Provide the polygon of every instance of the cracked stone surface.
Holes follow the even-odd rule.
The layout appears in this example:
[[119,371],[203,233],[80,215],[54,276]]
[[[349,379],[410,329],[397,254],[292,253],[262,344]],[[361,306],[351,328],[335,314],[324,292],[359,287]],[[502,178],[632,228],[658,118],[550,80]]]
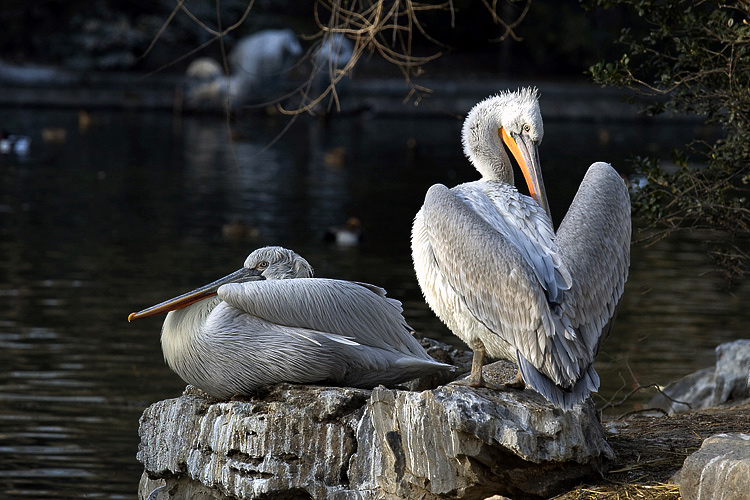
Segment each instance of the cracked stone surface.
[[141,443],[138,455],[150,477],[167,479],[167,489],[173,488],[174,479],[185,477],[214,489],[227,496],[239,498],[259,498],[272,492],[286,491],[291,499],[298,489],[302,498],[334,498],[336,493],[348,490],[347,472],[350,458],[357,446],[353,424],[358,420],[370,391],[357,389],[282,385],[274,387],[263,399],[241,401],[217,402],[191,388],[182,397],[155,403],[143,413],[140,426]]
[[377,388],[373,391],[358,429],[358,441],[368,443],[367,447],[360,447],[352,461],[350,477],[353,482],[386,498],[484,498],[496,493],[518,498],[547,497],[597,471],[602,459],[614,456],[604,439],[592,405],[582,405],[567,413],[553,408],[539,395],[531,391],[497,391],[457,386],[446,386],[431,391],[409,392]]
[[[256,397],[225,402],[214,400],[190,386],[182,397],[153,403],[142,415],[140,430],[141,440],[138,457],[145,467],[138,498],[155,500],[193,498],[210,500],[241,499],[365,499],[369,498],[482,499],[492,495],[505,495],[515,499],[550,497],[597,471],[612,454],[590,401],[566,413],[552,407],[534,391],[499,391],[450,385],[422,391],[377,388],[373,390],[281,384]],[[489,380],[499,372],[513,374],[513,366],[499,362],[485,368]]]
[[750,494],[750,435],[742,433],[718,434],[705,439],[700,449],[687,458],[679,475],[680,495],[686,500],[709,500],[721,498],[723,500],[746,500]]

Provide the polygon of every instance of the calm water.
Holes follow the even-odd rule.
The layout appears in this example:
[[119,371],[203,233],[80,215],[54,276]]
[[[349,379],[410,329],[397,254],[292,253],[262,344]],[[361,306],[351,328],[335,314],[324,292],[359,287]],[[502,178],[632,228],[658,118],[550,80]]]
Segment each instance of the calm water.
[[[0,110],[2,127],[33,136],[32,150],[28,157],[0,156],[0,494],[4,498],[133,498],[142,468],[136,459],[138,416],[151,402],[179,395],[185,385],[163,364],[159,343],[160,317],[127,323],[127,314],[234,271],[253,248],[276,243],[295,249],[312,263],[318,275],[378,283],[404,303],[406,316],[415,329],[457,344],[424,305],[410,264],[409,235],[411,221],[428,186],[437,181],[452,185],[477,177],[460,155],[458,120],[337,119],[327,129],[303,118],[272,149],[263,149],[287,123],[283,118],[246,120],[233,141],[222,119],[198,116],[177,120],[168,114],[94,113],[95,124],[79,131],[77,112]],[[664,383],[711,364],[716,344],[745,336],[750,318],[748,285],[728,293],[717,278],[704,275],[712,266],[703,253],[699,234],[646,248],[634,247],[631,275],[617,325],[598,360],[604,399],[636,383]],[[607,160],[625,168],[630,154],[662,154],[697,132],[687,127],[548,122],[541,152],[553,213],[563,215],[585,170],[593,160]],[[363,222],[367,238],[362,248],[347,251],[324,245],[321,237],[327,227],[340,224],[353,214]],[[260,229],[258,240],[240,243],[223,241],[220,228],[238,217]],[[45,145],[40,136],[42,127],[60,127],[68,131],[65,143]],[[325,161],[336,147],[347,152],[342,166],[331,165]]]

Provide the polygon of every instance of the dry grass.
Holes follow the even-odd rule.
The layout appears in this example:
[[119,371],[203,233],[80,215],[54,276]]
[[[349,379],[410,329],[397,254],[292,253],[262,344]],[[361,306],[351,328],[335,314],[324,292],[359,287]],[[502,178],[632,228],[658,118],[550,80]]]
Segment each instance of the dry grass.
[[575,500],[628,500],[632,499],[657,500],[676,500],[680,499],[679,486],[674,484],[662,483],[656,483],[652,485],[627,485],[595,486],[587,488],[581,488],[572,492],[556,497],[556,499]]
[[604,420],[603,427],[616,432],[607,432],[607,439],[616,456],[600,479],[580,486],[554,498],[558,500],[623,500],[627,499],[656,500],[677,500],[681,498],[678,486],[671,480],[681,468],[685,459],[699,448],[706,437],[723,432],[750,432],[750,401],[731,408],[713,408],[672,416],[632,415],[623,420]]

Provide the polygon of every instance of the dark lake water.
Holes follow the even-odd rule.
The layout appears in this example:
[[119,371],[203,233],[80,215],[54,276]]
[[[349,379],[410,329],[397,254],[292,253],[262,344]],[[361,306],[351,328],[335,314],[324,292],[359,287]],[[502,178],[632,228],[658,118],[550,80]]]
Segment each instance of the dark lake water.
[[[288,123],[285,117],[242,120],[232,137],[224,120],[216,117],[175,117],[165,113],[94,112],[92,126],[79,130],[78,112],[2,109],[0,118],[3,128],[33,136],[28,157],[0,156],[0,498],[134,498],[142,468],[136,460],[138,417],[150,403],[179,395],[185,385],[163,363],[159,341],[162,317],[127,322],[128,314],[238,269],[249,251],[269,243],[291,247],[309,260],[319,276],[366,281],[383,286],[405,305],[405,315],[414,328],[430,336],[459,344],[424,305],[411,265],[409,238],[411,222],[429,185],[439,181],[451,186],[477,177],[461,154],[458,120],[429,118],[395,119],[338,118],[325,127],[308,118],[299,119],[273,147],[264,149]],[[634,245],[630,278],[616,327],[596,362],[602,381],[599,404],[639,382],[664,384],[713,363],[715,345],[747,336],[750,313],[748,284],[727,292],[704,253],[701,234],[668,239],[650,248]],[[631,154],[654,154],[667,157],[670,149],[698,132],[688,125],[667,125],[548,122],[541,155],[553,213],[561,219],[588,165],[595,160],[610,161],[626,173]],[[367,238],[359,249],[341,250],[323,243],[322,235],[329,226],[342,224],[350,215],[361,219]],[[238,218],[260,229],[255,241],[227,242],[221,236],[222,226]],[[65,142],[43,143],[42,128],[65,128]],[[643,393],[622,406],[623,413],[650,398]],[[338,151],[345,151],[343,162],[327,162]]]

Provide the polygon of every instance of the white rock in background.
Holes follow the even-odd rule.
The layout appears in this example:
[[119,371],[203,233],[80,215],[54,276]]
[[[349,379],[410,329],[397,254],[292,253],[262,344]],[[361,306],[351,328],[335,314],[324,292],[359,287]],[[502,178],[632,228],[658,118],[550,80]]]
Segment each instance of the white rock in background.
[[750,339],[743,339],[719,345],[716,349],[717,356],[715,386],[713,402],[713,407],[731,400],[740,401],[750,397]]
[[699,450],[691,455],[686,459],[679,477],[680,494],[684,500],[747,500],[750,496],[750,435],[739,433],[733,434],[717,434],[706,439]]
[[683,412],[722,405],[728,403],[737,403],[750,397],[750,340],[745,339],[719,345],[716,349],[717,362],[715,367],[706,368],[693,373],[667,386],[663,391],[668,397],[660,394],[653,398],[649,404],[652,407],[662,409],[670,414]]

